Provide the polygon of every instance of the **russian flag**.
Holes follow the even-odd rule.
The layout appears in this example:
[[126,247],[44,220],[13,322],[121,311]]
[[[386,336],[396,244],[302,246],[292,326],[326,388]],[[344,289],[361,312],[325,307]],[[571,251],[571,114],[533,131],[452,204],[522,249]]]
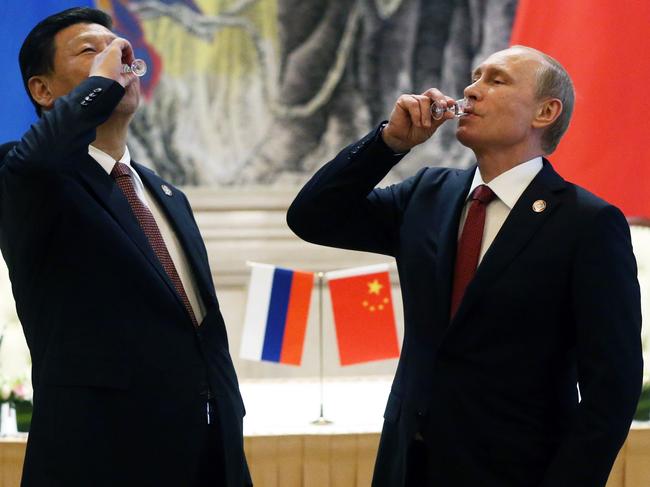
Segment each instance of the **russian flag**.
[[267,361],[286,364],[300,365],[301,361],[314,279],[313,273],[299,271],[281,268],[265,264],[251,263],[252,267],[240,354],[241,358],[258,361]]

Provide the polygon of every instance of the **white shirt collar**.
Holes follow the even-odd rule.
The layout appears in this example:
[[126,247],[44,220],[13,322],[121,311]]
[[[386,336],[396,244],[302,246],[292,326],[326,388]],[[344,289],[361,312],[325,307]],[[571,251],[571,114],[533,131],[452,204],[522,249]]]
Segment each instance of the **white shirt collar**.
[[[129,150],[125,146],[125,152],[119,161],[129,167],[132,177],[136,193],[142,202],[148,207],[150,207],[143,182],[139,174],[132,165]],[[116,162],[111,156],[91,145],[88,148],[88,153],[106,172],[109,177]]]
[[[97,148],[92,145],[89,145],[88,150],[88,154],[99,163],[102,168],[110,175],[111,172],[116,162],[112,157],[104,152]],[[125,147],[125,151],[123,155],[118,162],[126,164],[134,172],[131,166],[131,160],[129,151],[127,146]]]
[[478,166],[476,169],[472,183],[466,198],[467,200],[476,187],[483,184],[487,185],[504,204],[510,209],[512,209],[521,195],[543,167],[543,161],[541,155],[530,160],[517,165],[493,179],[490,183],[485,183],[482,178]]

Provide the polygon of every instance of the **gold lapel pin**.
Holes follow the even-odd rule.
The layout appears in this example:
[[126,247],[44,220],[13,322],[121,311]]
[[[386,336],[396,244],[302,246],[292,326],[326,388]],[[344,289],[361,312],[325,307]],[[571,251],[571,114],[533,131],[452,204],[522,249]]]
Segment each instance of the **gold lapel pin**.
[[541,213],[542,212],[546,209],[547,205],[545,201],[540,199],[535,201],[532,206],[533,211],[537,213]]
[[162,191],[168,196],[172,196],[173,193],[170,187],[165,184],[162,184],[161,187]]

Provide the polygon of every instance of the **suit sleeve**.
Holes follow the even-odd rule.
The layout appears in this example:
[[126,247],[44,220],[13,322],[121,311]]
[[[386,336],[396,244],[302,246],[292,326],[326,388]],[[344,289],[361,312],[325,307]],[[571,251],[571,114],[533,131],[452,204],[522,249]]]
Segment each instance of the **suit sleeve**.
[[79,85],[68,94],[58,99],[52,109],[44,112],[38,121],[32,125],[19,142],[6,155],[0,168],[0,177],[5,176],[4,171],[22,174],[31,174],[57,170],[71,160],[69,156],[81,150],[85,151],[96,135],[95,128],[107,120],[125,93],[125,89],[119,83],[103,77],[90,77]]
[[572,295],[576,334],[578,365],[578,379],[581,396],[577,417],[572,430],[567,434],[546,474],[542,487],[604,487],[616,456],[627,436],[641,390],[643,368],[640,333],[641,327],[640,297],[636,263],[632,250],[629,227],[622,213],[614,207],[608,206],[599,211],[583,237],[577,253],[573,272]]
[[321,168],[301,190],[288,210],[287,217],[288,226],[305,241],[327,246],[385,254],[394,256],[399,243],[399,230],[402,215],[412,192],[424,171],[401,183],[382,189],[374,188],[403,156],[393,154],[383,141],[378,128],[359,141],[345,148],[331,161]]

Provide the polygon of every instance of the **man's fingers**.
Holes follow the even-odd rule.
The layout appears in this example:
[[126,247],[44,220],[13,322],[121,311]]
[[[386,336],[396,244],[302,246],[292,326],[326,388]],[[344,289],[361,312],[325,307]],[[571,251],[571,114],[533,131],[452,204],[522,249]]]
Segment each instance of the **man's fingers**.
[[[449,107],[454,105],[456,99],[443,94],[439,89],[431,88],[423,93],[422,95],[425,96],[431,100],[432,106],[434,103],[443,108]],[[449,118],[444,116],[443,118]]]
[[429,97],[423,96],[417,96],[420,106],[421,120],[422,126],[426,128],[430,128],[432,123],[432,119],[430,110],[431,108],[431,101]]
[[402,95],[398,100],[398,104],[407,114],[411,121],[412,125],[419,128],[428,128],[432,127],[431,110],[432,101],[431,98],[423,95]]
[[132,46],[128,41],[124,40],[125,44],[123,45],[122,54],[122,60],[125,64],[130,65],[132,64],[135,59],[135,55]]
[[115,50],[119,51],[120,58],[122,63],[129,65],[135,60],[133,49],[130,43],[126,39],[117,37],[107,47],[108,50]]
[[453,99],[443,94],[442,92],[435,88],[431,88],[422,93],[422,96],[429,98],[433,102],[444,102],[447,100],[453,100]]
[[419,102],[416,96],[410,94],[407,98],[407,102],[408,110],[411,120],[411,122],[414,126],[419,127],[421,126],[421,113]]
[[399,97],[391,114],[389,122],[382,132],[383,140],[396,152],[406,151],[430,138],[437,128],[449,118],[454,117],[451,113],[447,116],[446,112],[440,120],[434,120],[431,113],[431,107],[434,102],[439,102],[443,107],[447,107],[447,101],[453,99],[444,95],[438,90],[433,88],[419,95],[413,94],[404,94]]
[[136,77],[133,73],[123,71],[123,65],[130,66],[135,59],[133,49],[130,43],[125,39],[119,37],[114,39],[95,57],[89,73],[91,76],[96,75],[105,77],[119,82],[122,86],[126,86],[133,82]]

